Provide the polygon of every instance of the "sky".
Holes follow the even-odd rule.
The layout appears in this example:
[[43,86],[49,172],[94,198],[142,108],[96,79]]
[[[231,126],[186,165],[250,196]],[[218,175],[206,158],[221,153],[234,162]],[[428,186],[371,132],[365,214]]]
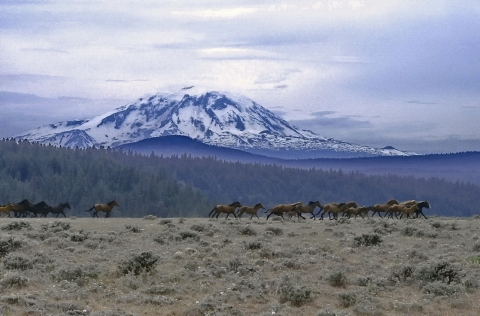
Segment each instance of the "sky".
[[71,119],[90,118],[134,101],[144,95],[177,91],[183,87],[194,85],[243,94],[298,127],[316,132],[320,135],[358,144],[378,147],[393,146],[399,149],[421,153],[445,153],[480,150],[480,1],[346,0],[289,1],[259,0],[134,1],[0,0],[0,138],[9,137],[43,125]]

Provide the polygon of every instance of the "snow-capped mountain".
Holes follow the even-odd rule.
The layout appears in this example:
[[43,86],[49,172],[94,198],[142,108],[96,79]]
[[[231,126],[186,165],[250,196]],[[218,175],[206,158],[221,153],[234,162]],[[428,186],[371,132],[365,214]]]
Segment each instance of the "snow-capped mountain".
[[121,107],[115,110],[87,120],[76,120],[47,125],[15,136],[14,138],[61,146],[84,148],[94,146],[108,146],[115,147],[149,138],[171,135],[187,136],[207,144],[250,151],[259,150],[325,151],[352,153],[363,155],[410,155],[391,147],[381,149],[353,144],[319,136],[313,132],[295,127],[255,102],[243,96],[226,92],[208,91],[193,87],[187,87],[176,93],[150,95],[139,99],[135,102]]

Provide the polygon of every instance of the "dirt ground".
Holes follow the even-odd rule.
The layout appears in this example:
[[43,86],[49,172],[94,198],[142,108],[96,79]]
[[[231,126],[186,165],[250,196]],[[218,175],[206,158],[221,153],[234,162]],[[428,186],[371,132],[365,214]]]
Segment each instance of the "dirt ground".
[[241,219],[175,218],[164,219],[148,216],[144,218],[0,218],[0,315],[311,315],[477,315],[480,308],[480,216],[470,218],[388,219],[381,218],[328,220],[265,218],[251,220],[247,216]]

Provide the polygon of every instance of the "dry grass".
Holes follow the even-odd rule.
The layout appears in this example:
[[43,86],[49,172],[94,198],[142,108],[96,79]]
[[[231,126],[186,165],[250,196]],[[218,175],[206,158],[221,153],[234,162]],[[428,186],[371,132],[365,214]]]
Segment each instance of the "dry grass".
[[377,218],[365,220],[270,220],[186,218],[158,219],[151,216],[144,219],[114,218],[20,219],[0,218],[0,314],[7,315],[313,315],[477,315],[480,305],[480,262],[479,218],[443,218],[394,220]]

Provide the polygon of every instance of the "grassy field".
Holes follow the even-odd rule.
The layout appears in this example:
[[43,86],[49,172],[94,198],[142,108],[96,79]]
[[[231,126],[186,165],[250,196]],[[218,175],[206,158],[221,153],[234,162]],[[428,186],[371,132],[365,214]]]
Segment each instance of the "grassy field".
[[480,308],[480,217],[465,218],[393,219],[378,218],[329,220],[269,219],[234,219],[182,218],[161,219],[150,216],[144,218],[54,218],[0,218],[0,315],[331,315],[477,315]]

